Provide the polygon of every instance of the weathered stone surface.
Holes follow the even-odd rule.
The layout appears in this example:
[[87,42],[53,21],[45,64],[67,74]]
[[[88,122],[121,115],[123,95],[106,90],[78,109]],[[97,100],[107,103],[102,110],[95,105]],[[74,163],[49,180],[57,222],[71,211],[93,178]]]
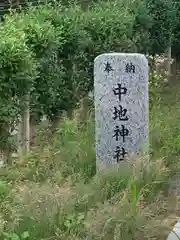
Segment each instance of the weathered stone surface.
[[117,163],[123,162],[132,154],[137,154],[141,152],[142,147],[146,147],[146,151],[148,148],[148,62],[144,55],[140,54],[109,53],[100,55],[94,60],[94,90],[95,104],[96,126],[96,151],[97,165],[117,165]]
[[179,240],[180,238],[180,219],[175,225],[173,229],[168,236],[167,240]]

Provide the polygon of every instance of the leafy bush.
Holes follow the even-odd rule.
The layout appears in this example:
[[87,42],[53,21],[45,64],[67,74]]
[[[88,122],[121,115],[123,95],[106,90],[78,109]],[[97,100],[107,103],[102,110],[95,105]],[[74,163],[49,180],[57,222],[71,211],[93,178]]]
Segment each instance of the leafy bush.
[[[1,58],[0,72],[1,72],[0,90],[1,98],[0,118],[2,137],[1,143],[7,142],[9,135],[8,129],[16,122],[24,107],[23,97],[25,93],[30,93],[31,118],[38,121],[42,115],[46,115],[52,121],[64,111],[70,111],[76,107],[82,97],[86,96],[89,91],[93,89],[93,61],[96,56],[104,52],[153,52],[163,52],[169,43],[170,36],[176,24],[174,19],[176,12],[174,8],[175,3],[157,1],[148,3],[144,0],[128,1],[121,1],[106,2],[90,2],[91,7],[85,11],[78,5],[69,5],[66,7],[57,3],[36,7],[31,7],[25,11],[20,13],[16,13],[6,16],[4,24],[1,27],[1,44],[0,48]],[[160,18],[159,11],[155,7],[160,5],[163,5],[163,14]],[[160,28],[161,42],[155,36],[158,28]]]
[[176,18],[177,14],[177,12],[176,3],[179,1],[173,0],[174,1],[169,0],[163,1],[164,0],[159,0],[153,1],[155,0],[149,0],[151,1],[147,1],[147,7],[149,11],[149,15],[151,16],[152,20],[152,26],[149,33],[150,35],[151,47],[150,52],[152,55],[164,53],[163,52],[170,46],[172,41],[173,41],[174,37],[173,32],[174,34],[174,29],[177,23],[179,24]]
[[0,50],[0,94],[1,98],[0,105],[0,143],[0,148],[4,149],[8,148],[8,140],[10,136],[10,127],[13,131],[13,126],[18,122],[18,118],[23,110],[25,104],[21,101],[26,93],[32,88],[34,79],[35,79],[37,72],[37,63],[33,57],[33,53],[26,45],[26,37],[23,31],[15,28],[14,24],[9,24],[8,27],[4,26],[0,26],[0,35],[1,39]]

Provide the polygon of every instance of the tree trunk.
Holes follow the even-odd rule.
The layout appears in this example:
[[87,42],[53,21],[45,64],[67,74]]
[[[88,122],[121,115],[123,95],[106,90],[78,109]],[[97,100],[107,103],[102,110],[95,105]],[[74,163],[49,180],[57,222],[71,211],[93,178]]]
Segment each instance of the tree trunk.
[[23,154],[23,127],[22,116],[20,116],[19,124],[18,129],[18,153],[20,158],[22,158]]
[[26,154],[30,149],[30,111],[29,107],[30,103],[30,97],[29,93],[24,96],[25,107],[20,120],[19,127],[19,135],[18,133],[19,141],[19,154],[21,158],[24,154]]
[[67,114],[67,118],[70,120],[74,119],[73,118],[73,109],[68,109]]
[[60,122],[62,119],[62,113],[60,112],[56,115],[55,115],[52,121],[51,129],[52,133],[54,133],[58,130],[56,129],[59,129]]
[[167,81],[170,82],[171,78],[171,46],[169,46],[166,53],[167,59],[166,65],[167,77]]
[[26,107],[23,114],[23,119],[24,135],[24,145],[23,143],[24,152],[27,153],[30,149],[30,105],[29,107],[30,103],[30,96],[28,93],[26,96],[25,94],[25,99]]
[[88,102],[88,98],[87,96],[85,97],[82,99],[81,98],[80,107],[80,121],[81,123],[85,123],[87,121],[88,117],[89,107]]

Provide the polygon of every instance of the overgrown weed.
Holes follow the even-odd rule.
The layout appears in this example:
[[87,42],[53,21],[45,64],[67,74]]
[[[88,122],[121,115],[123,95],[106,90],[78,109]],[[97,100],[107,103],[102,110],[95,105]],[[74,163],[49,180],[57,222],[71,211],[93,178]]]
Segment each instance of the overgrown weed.
[[[37,146],[22,162],[17,162],[12,166],[0,170],[1,179],[0,192],[1,203],[0,208],[0,233],[1,239],[16,240],[22,240],[24,236],[31,240],[44,239],[58,239],[62,240],[79,239],[107,240],[112,239],[132,240],[137,239],[165,239],[168,234],[169,229],[176,220],[179,210],[179,201],[177,196],[168,196],[169,180],[174,173],[179,171],[178,159],[180,147],[178,130],[180,126],[179,119],[180,113],[176,107],[180,104],[174,100],[174,93],[172,99],[176,111],[172,108],[170,95],[166,106],[162,95],[163,102],[152,108],[150,115],[150,133],[152,150],[150,162],[146,161],[142,158],[134,159],[134,164],[125,167],[96,174],[95,162],[94,123],[90,119],[87,124],[82,127],[74,120],[65,120],[60,123],[59,129],[53,137],[45,143],[39,137]],[[45,137],[46,132],[42,131],[41,136]]]

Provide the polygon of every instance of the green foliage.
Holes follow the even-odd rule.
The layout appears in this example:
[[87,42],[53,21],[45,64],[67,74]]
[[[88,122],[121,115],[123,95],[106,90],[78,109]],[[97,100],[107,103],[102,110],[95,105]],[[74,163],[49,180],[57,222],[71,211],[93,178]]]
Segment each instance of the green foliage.
[[180,49],[179,40],[180,34],[179,36],[180,32],[180,23],[179,25],[180,19],[180,2],[178,1],[174,1],[174,3],[176,10],[176,22],[173,33],[174,37],[172,41],[172,52],[173,56],[178,57],[179,57],[180,53]]
[[28,231],[24,232],[20,235],[22,236],[20,236],[15,233],[8,233],[4,232],[3,234],[4,236],[4,240],[22,240],[29,239],[29,235]]
[[157,54],[155,57],[151,56],[148,57],[149,69],[150,69],[149,76],[149,94],[150,110],[152,110],[156,105],[156,107],[159,106],[161,99],[162,95],[162,91],[163,87],[167,82],[167,74],[168,73],[164,72],[163,76],[162,73],[157,73],[155,69],[154,70],[155,58],[159,56]]
[[68,102],[63,100],[63,96],[66,91],[66,86],[63,81],[62,76],[63,72],[61,64],[60,59],[57,58],[58,53],[60,50],[61,46],[65,40],[62,36],[63,28],[60,32],[56,30],[49,20],[44,17],[45,14],[53,14],[47,7],[41,10],[42,9],[33,10],[31,7],[27,13],[23,13],[20,15],[14,15],[13,17],[7,18],[6,25],[8,25],[9,20],[14,21],[16,29],[22,29],[25,35],[26,39],[26,44],[29,49],[34,53],[34,58],[37,60],[38,64],[37,68],[38,72],[35,79],[31,93],[31,104],[32,114],[35,118],[39,118],[43,114],[47,114],[51,119],[53,112],[53,108],[58,109],[63,109],[63,102]]
[[23,31],[16,29],[14,25],[9,24],[8,27],[2,26],[0,28],[0,35],[1,39],[0,50],[0,87],[0,94],[1,98],[0,105],[0,134],[1,136],[0,141],[1,149],[5,149],[7,146],[7,140],[10,134],[9,131],[9,127],[13,128],[14,123],[17,123],[18,117],[22,111],[24,107],[21,101],[25,93],[27,93],[33,85],[34,78],[36,77],[36,62],[33,57],[33,53],[30,51],[26,45],[26,37]]
[[172,41],[173,41],[174,37],[173,33],[176,26],[178,24],[176,16],[177,14],[177,8],[176,3],[179,1],[169,0],[165,0],[167,1],[161,0],[148,0],[147,3],[147,7],[149,11],[149,13],[152,19],[152,26],[150,30],[150,36],[151,46],[150,53],[154,55],[159,54],[163,52],[170,46]]
[[[177,44],[177,40],[178,25],[176,19],[179,13],[178,2],[169,0],[165,1],[157,0],[148,1],[144,0],[126,1],[123,0],[119,1],[87,1],[90,7],[85,9],[79,6],[87,3],[83,2],[79,5],[75,3],[69,3],[65,7],[64,3],[53,3],[42,6],[32,7],[21,13],[14,13],[6,17],[4,24],[1,25],[0,68],[0,94],[1,98],[0,109],[0,118],[1,148],[9,148],[11,144],[9,140],[10,137],[9,128],[13,129],[14,123],[18,123],[18,118],[24,108],[23,98],[25,93],[30,93],[31,119],[39,120],[42,115],[46,115],[52,121],[64,111],[68,111],[77,107],[80,99],[93,89],[93,61],[96,56],[104,52],[126,52],[159,53],[163,53],[170,44],[170,42]],[[152,78],[150,83],[155,82]]]
[[5,199],[7,197],[8,197],[9,194],[11,190],[10,184],[9,183],[4,181],[0,181],[0,199],[1,201]]
[[[179,166],[174,155],[179,156],[180,152],[179,123],[179,86],[175,86],[168,91],[163,88],[163,78],[153,73],[150,77],[150,134],[152,149],[151,155],[152,160],[149,164],[138,158],[133,166],[96,175],[94,139],[94,123],[92,119],[83,127],[78,124],[76,120],[61,122],[59,129],[54,136],[48,135],[48,131],[43,130],[37,140],[38,146],[21,162],[13,162],[13,166],[0,169],[1,180],[0,185],[0,238],[5,240],[42,239],[121,239],[160,239],[162,232],[158,225],[164,218],[166,204],[157,204],[163,200],[158,195],[160,191],[167,187],[169,172],[165,166],[167,162],[172,174],[174,170],[179,171]],[[0,48],[0,114],[1,142],[6,142],[9,136],[8,129],[16,122],[24,107],[22,100],[26,93],[30,91],[31,99],[31,115],[38,119],[40,115],[47,114],[50,119],[62,111],[74,108],[82,96],[86,95],[89,90],[93,88],[93,60],[99,53],[117,51],[130,52],[134,51],[141,52],[162,53],[168,45],[170,37],[173,42],[174,11],[170,2],[152,1],[146,5],[145,1],[137,1],[97,2],[85,12],[79,7],[70,5],[66,8],[56,5],[31,8],[25,12],[7,17],[4,24],[0,28],[1,43]],[[152,161],[160,157],[165,159]],[[159,39],[155,38],[158,33]],[[167,93],[165,97],[162,92]]]

